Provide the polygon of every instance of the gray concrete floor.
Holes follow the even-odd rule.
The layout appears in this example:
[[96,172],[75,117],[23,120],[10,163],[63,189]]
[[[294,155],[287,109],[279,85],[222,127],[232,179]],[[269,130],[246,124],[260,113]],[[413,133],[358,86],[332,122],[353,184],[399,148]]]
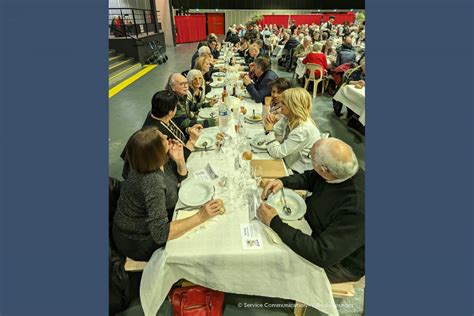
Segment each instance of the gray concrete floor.
[[[164,64],[160,65],[110,99],[109,100],[109,175],[121,179],[122,162],[120,155],[130,135],[141,127],[148,111],[151,106],[151,98],[154,93],[164,88],[170,74],[176,72],[181,72],[190,68],[191,57],[197,48],[197,43],[179,45],[175,47],[167,47],[168,61]],[[361,166],[365,171],[365,137],[347,126],[345,121],[338,118],[334,115],[331,97],[318,95],[313,102],[312,116],[321,132],[328,132],[334,137],[340,138],[352,146],[359,160]],[[226,308],[225,315],[276,315],[292,315],[291,311],[255,309],[239,309],[232,301],[247,301],[248,297],[233,295],[228,295],[229,304]],[[362,311],[362,306],[364,291],[358,288],[356,294],[353,298],[336,301],[341,315],[360,315]],[[138,301],[123,315],[143,315]],[[291,79],[292,74],[282,71],[277,65],[276,60],[273,60],[273,69],[279,76]],[[164,303],[159,315],[171,315],[169,306]],[[309,309],[305,315],[316,315],[317,311]]]

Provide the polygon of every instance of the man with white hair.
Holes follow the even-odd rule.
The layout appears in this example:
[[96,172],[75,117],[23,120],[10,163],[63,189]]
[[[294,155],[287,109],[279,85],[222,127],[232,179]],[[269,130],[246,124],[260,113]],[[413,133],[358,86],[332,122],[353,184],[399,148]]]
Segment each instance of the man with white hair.
[[176,108],[176,112],[174,116],[173,120],[180,129],[184,132],[189,133],[189,128],[193,127],[194,125],[199,124],[204,127],[214,126],[216,121],[206,119],[202,120],[195,114],[196,110],[195,106],[192,102],[192,95],[189,99],[190,92],[189,91],[189,83],[187,79],[182,74],[178,73],[174,73],[169,76],[167,85],[166,85],[165,89],[175,94],[178,100],[178,104]]
[[202,56],[211,58],[211,65],[213,61],[213,56],[211,52],[211,50],[206,44],[205,46],[201,46],[197,51],[192,57],[191,65],[191,69],[194,69],[197,58]]
[[307,235],[283,222],[275,209],[263,202],[258,209],[258,215],[261,221],[272,228],[280,237],[284,243],[299,255],[325,270],[331,284],[359,280],[365,273],[365,174],[359,167],[357,159],[351,147],[339,139],[333,138],[319,139],[313,146],[310,152],[310,156],[314,170],[309,170],[302,173],[271,181],[265,187],[262,193],[262,199],[266,200],[269,194],[275,193],[284,187],[307,190],[313,194],[306,199],[307,210],[305,217],[312,230],[311,236]]
[[308,36],[304,37],[304,38],[302,43],[296,47],[294,54],[295,57],[297,58],[304,57],[310,53],[311,51],[311,47],[312,41],[311,37]]

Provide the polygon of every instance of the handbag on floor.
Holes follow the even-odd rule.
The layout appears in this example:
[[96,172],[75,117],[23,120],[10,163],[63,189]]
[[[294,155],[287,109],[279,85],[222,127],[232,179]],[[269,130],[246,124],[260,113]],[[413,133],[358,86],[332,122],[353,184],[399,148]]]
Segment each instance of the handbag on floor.
[[174,316],[221,316],[223,313],[224,293],[203,287],[198,285],[193,286],[174,288],[169,295],[170,298]]

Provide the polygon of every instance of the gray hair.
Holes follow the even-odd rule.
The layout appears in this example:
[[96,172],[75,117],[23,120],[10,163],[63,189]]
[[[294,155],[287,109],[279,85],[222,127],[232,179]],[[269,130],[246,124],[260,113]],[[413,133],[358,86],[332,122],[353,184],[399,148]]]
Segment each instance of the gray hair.
[[317,42],[313,44],[312,49],[313,52],[321,52],[322,48],[323,48],[323,44],[321,42]]
[[304,41],[310,42],[311,43],[312,42],[312,38],[309,36],[305,36],[304,39]]
[[341,157],[337,157],[334,153],[333,146],[336,142],[341,142],[335,138],[326,138],[328,139],[321,140],[319,146],[314,146],[314,158],[318,164],[327,168],[331,175],[332,175],[338,179],[350,178],[356,174],[359,168],[358,160],[355,154],[350,146],[346,144],[349,150],[350,159],[346,161],[341,160]]
[[[192,86],[192,82],[195,77],[198,76],[202,78],[203,78],[202,72],[200,70],[196,69],[190,69],[188,73],[186,78],[187,78],[189,84]],[[203,80],[203,86],[204,84],[204,78]]]
[[202,56],[207,53],[208,54],[212,53],[211,52],[209,47],[207,46],[203,46],[198,49],[198,55],[201,56]]

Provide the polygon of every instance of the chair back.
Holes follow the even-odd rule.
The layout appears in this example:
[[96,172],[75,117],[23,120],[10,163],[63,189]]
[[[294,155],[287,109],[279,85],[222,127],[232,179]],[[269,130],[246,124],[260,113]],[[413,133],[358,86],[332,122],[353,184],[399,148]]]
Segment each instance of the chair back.
[[[317,64],[312,64],[308,63],[307,65],[306,63],[306,70],[309,70],[309,80],[322,80],[323,76],[323,69],[321,65]],[[319,70],[319,77],[317,78],[315,78],[315,71],[318,70]]]

